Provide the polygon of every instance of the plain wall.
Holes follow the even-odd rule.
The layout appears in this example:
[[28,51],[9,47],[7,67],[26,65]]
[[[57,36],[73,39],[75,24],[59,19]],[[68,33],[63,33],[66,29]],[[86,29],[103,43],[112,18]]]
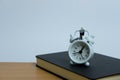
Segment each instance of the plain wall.
[[0,0],[0,62],[35,62],[35,56],[38,54],[43,54],[68,50],[69,42],[69,35],[74,33],[75,30],[79,30],[82,26],[83,27],[89,31],[89,33],[93,34],[95,37],[95,43],[94,48],[95,52],[106,55],[118,58],[120,59],[120,0]]

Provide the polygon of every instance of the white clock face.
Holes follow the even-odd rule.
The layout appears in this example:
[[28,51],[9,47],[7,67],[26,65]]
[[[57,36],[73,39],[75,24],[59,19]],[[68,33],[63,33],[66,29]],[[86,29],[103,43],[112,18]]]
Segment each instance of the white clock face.
[[90,57],[90,48],[88,44],[86,42],[82,41],[78,40],[80,41],[76,41],[71,44],[69,48],[69,55],[72,60],[77,63],[83,63],[87,61]]

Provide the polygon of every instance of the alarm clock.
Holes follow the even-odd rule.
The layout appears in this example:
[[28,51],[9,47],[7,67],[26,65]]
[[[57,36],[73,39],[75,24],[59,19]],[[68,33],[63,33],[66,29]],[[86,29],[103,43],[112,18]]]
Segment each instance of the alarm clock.
[[88,66],[90,65],[89,61],[92,57],[94,53],[93,46],[94,42],[93,39],[94,37],[89,35],[89,32],[86,30],[82,28],[79,30],[75,31],[74,36],[78,33],[79,33],[79,36],[75,38],[71,35],[70,36],[70,44],[68,49],[68,53],[70,58],[70,64],[86,64],[84,65]]

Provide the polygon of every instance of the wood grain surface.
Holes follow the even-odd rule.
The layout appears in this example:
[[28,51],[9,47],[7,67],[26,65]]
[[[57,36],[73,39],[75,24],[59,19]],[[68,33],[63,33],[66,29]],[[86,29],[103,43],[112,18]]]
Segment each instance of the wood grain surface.
[[44,71],[44,70],[37,67],[36,68],[36,64],[34,63],[27,63],[17,62],[19,63],[15,62],[0,62],[0,80],[62,80],[62,79],[54,75],[49,73],[49,72]]

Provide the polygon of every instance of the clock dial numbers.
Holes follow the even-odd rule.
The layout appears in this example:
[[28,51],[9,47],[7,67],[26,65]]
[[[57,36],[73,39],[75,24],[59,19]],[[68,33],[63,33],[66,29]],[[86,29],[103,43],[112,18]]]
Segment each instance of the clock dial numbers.
[[83,53],[83,56],[87,59],[89,56],[89,50],[87,49],[85,49]]
[[72,52],[73,56],[74,56],[78,55],[77,54],[75,51],[73,54]]
[[82,45],[78,44],[75,46],[79,47]]
[[87,59],[89,55],[89,50],[88,46],[84,43],[78,43],[74,44],[74,45],[72,49],[72,55],[75,56],[76,60],[82,61],[83,60]]
[[87,45],[83,51],[82,56],[83,54],[84,58],[88,58],[89,54],[89,49]]
[[79,47],[75,46],[75,50],[76,49]]
[[79,41],[74,42],[71,46],[70,45],[69,51],[70,49],[69,56],[72,58],[70,59],[77,63],[83,63],[87,61],[88,59],[89,61],[90,55],[90,50],[89,45],[85,42]]

